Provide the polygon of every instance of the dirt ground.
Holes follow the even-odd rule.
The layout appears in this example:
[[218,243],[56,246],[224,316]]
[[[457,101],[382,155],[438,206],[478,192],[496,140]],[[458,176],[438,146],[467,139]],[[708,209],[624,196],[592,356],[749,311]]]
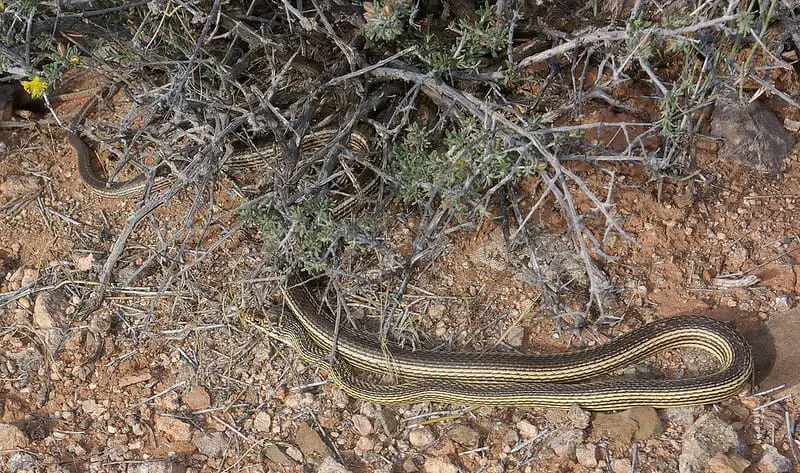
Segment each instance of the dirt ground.
[[[3,449],[1,471],[117,471],[144,472],[259,471],[450,472],[462,471],[677,472],[685,433],[702,413],[714,413],[735,431],[743,443],[748,472],[773,471],[760,460],[771,445],[791,459],[783,412],[798,416],[797,400],[790,398],[763,409],[756,408],[779,395],[754,396],[750,390],[718,406],[660,412],[663,432],[638,441],[601,434],[599,427],[580,426],[573,413],[532,409],[496,409],[426,404],[382,407],[348,398],[285,347],[272,344],[239,322],[237,286],[258,257],[259,245],[252,231],[238,232],[208,256],[196,259],[191,279],[176,285],[188,296],[171,288],[162,295],[147,330],[134,329],[160,289],[158,279],[145,277],[130,285],[115,281],[101,310],[85,319],[77,312],[133,203],[95,197],[82,186],[64,130],[53,124],[1,131],[0,178],[5,186],[0,194],[0,291],[7,293],[34,284],[0,311],[0,418]],[[620,258],[602,264],[618,291],[615,313],[625,320],[615,327],[600,330],[604,340],[651,320],[683,313],[701,313],[734,321],[740,330],[757,337],[759,326],[797,306],[800,292],[800,156],[796,150],[776,177],[723,161],[713,150],[698,156],[698,173],[686,180],[649,183],[641,165],[615,165],[611,198],[620,221],[639,246],[614,236],[605,241],[608,252]],[[428,298],[414,327],[430,347],[444,341],[465,349],[493,348],[501,342],[525,350],[562,351],[580,342],[569,332],[558,338],[552,321],[537,312],[538,290],[520,281],[504,250],[500,228],[489,224],[478,232],[455,234],[446,253],[414,283]],[[193,203],[183,196],[142,223],[129,244],[120,271],[131,271],[148,262],[181,229],[174,216]],[[589,184],[605,196],[612,175],[576,165]],[[209,212],[230,225],[235,197],[222,196]],[[578,455],[551,440],[576,429],[587,436],[578,442]],[[563,225],[554,208],[544,208],[536,218],[551,229]],[[197,238],[196,253],[219,235],[212,230]],[[779,117],[800,120],[800,111],[776,106]],[[748,287],[729,287],[723,279],[738,279],[755,276]],[[64,102],[57,110],[68,116],[76,105]],[[713,471],[742,471],[738,468],[714,464]],[[680,365],[681,358],[669,354],[666,366]],[[604,221],[599,217],[588,223],[602,230]]]

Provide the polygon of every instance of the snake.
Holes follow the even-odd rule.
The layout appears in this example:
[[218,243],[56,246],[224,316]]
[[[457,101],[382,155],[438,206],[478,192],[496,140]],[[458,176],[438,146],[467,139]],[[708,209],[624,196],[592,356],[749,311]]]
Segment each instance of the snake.
[[[275,325],[263,317],[242,316],[242,320],[274,339],[291,346],[303,360],[327,372],[330,380],[349,396],[381,404],[432,402],[472,405],[558,408],[567,409],[576,404],[587,410],[607,411],[642,406],[660,408],[717,403],[734,396],[751,380],[753,372],[752,352],[746,340],[726,323],[699,315],[678,316],[657,320],[595,347],[558,354],[526,354],[491,352],[449,352],[407,349],[391,342],[380,343],[366,334],[348,327],[338,327],[320,299],[314,296],[307,278],[291,272],[281,290],[283,302],[288,308]],[[665,350],[687,347],[703,349],[718,361],[719,369],[713,373],[678,379],[648,379],[606,378],[614,371]],[[76,150],[80,178],[91,191],[106,197],[124,198],[142,194],[150,186],[151,190],[165,189],[175,181],[169,176],[156,175],[150,184],[145,174],[123,182],[110,182],[93,172],[91,152],[79,135],[79,125],[95,101],[89,101],[76,116],[68,132],[68,142]],[[249,167],[279,157],[283,151],[278,143],[272,142],[254,152],[235,155],[230,159],[237,167]],[[304,138],[299,149],[302,154],[319,150],[340,133],[336,128],[314,131]],[[365,153],[370,149],[367,137],[353,132],[346,141],[348,149]],[[392,375],[397,381],[388,385],[370,381],[355,369]],[[351,211],[356,196],[350,196],[336,206],[335,214]]]
[[[76,152],[78,172],[82,182],[93,193],[107,198],[128,199],[142,196],[146,191],[159,192],[171,187],[175,181],[174,176],[157,174],[151,179],[144,173],[122,182],[111,181],[98,175],[93,166],[93,155],[80,134],[80,125],[100,98],[100,94],[96,94],[87,100],[73,119],[67,132],[67,141]],[[254,151],[235,151],[226,162],[226,169],[237,170],[272,168],[283,154],[281,146],[274,140],[260,146]],[[334,139],[339,136],[339,128],[323,128],[310,132],[304,136],[298,149],[302,155],[323,149]],[[369,138],[356,130],[349,135],[345,146],[351,151],[366,154],[369,150]],[[366,192],[375,183],[374,178],[359,192]],[[351,202],[345,201],[339,212],[344,212]]]

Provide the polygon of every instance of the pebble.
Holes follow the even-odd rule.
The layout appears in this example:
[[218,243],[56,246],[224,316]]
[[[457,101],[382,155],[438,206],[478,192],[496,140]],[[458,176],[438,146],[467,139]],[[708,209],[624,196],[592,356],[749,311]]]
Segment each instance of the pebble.
[[[294,442],[304,456],[308,457],[317,454],[322,457],[329,456],[331,453],[327,445],[323,440],[315,429],[313,429],[303,422],[300,422],[294,437]],[[289,452],[287,447],[287,454],[292,456]]]
[[352,473],[346,467],[339,463],[331,457],[326,457],[320,465],[318,471],[320,473]]
[[413,429],[409,433],[409,441],[411,445],[417,448],[422,449],[426,448],[432,444],[436,440],[431,430],[426,427]]
[[0,451],[7,452],[17,450],[26,447],[28,444],[27,436],[17,427],[11,424],[0,424]]
[[732,455],[738,453],[737,449],[740,443],[739,438],[732,426],[724,422],[715,413],[707,413],[698,418],[696,422],[687,430],[683,437],[682,448],[679,458],[679,473],[702,473],[710,459],[718,454]]
[[228,440],[224,433],[225,432],[214,432],[210,433],[201,433],[193,440],[199,452],[211,458],[220,458],[223,454],[228,446]]
[[742,473],[752,464],[747,460],[740,456],[735,454],[731,455],[717,454],[708,461],[708,469],[713,473]]
[[791,460],[780,454],[776,447],[772,445],[765,445],[763,448],[763,453],[761,458],[758,463],[761,469],[769,473],[787,473],[792,471],[793,466]]
[[363,456],[366,452],[372,451],[375,446],[375,442],[367,436],[362,436],[356,443],[354,449],[354,453],[359,456]]
[[612,471],[615,473],[630,473],[632,468],[632,464],[630,459],[624,458],[619,459],[614,459],[612,462]]
[[587,428],[591,420],[591,416],[589,412],[582,409],[580,407],[578,404],[573,404],[570,408],[568,413],[568,417],[572,425],[576,429],[583,429]]
[[365,415],[357,414],[352,415],[352,421],[355,429],[360,435],[365,436],[370,435],[373,431],[373,427],[371,421]]
[[191,426],[184,422],[175,418],[158,415],[156,418],[155,423],[155,429],[162,432],[173,441],[187,441],[191,440]]
[[194,410],[208,409],[211,405],[211,399],[209,393],[204,387],[195,385],[191,389],[182,399],[185,404]]
[[598,450],[596,445],[592,443],[587,443],[576,446],[576,452],[575,452],[578,463],[587,467],[596,467],[598,464]]
[[434,457],[432,458],[427,458],[423,466],[423,470],[427,473],[458,473],[458,469],[451,463],[447,457]]
[[[277,463],[284,466],[292,466],[298,463],[285,453],[276,445],[271,444],[264,447],[263,453],[265,457],[273,462]],[[300,453],[301,461],[303,456]]]
[[256,430],[260,432],[269,432],[271,425],[271,416],[267,413],[262,411],[257,413],[253,421],[253,425]]
[[527,420],[523,419],[516,423],[516,427],[523,439],[531,439],[539,435],[539,428]]
[[521,326],[513,326],[507,333],[506,338],[506,342],[511,346],[515,348],[521,348],[524,342],[525,329]]
[[550,441],[549,445],[558,456],[565,459],[575,460],[577,446],[581,444],[585,437],[584,431],[580,429],[572,429],[558,434]]
[[303,461],[303,454],[300,449],[294,446],[287,446],[285,453],[288,457],[297,462],[300,463]]
[[446,435],[448,438],[465,447],[472,448],[477,447],[480,441],[480,436],[478,432],[467,426],[462,424],[456,424],[449,429]]

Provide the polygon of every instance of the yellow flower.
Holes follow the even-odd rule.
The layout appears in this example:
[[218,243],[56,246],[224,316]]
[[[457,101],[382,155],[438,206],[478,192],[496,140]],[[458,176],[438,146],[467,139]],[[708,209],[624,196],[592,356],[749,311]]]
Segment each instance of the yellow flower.
[[81,64],[81,60],[79,56],[75,55],[76,56],[71,56],[69,60],[70,63],[77,65]]
[[32,98],[40,98],[47,89],[49,84],[45,81],[41,79],[40,75],[34,75],[33,79],[29,81],[20,81],[25,91],[29,93]]

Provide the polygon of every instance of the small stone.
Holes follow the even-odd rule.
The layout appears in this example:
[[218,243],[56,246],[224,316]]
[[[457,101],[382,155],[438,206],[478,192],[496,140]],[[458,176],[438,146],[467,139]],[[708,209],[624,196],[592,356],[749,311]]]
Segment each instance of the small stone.
[[614,459],[612,462],[612,471],[615,473],[630,473],[632,468],[631,460],[626,458],[620,459]]
[[294,446],[288,446],[285,451],[286,455],[298,463],[303,462],[303,454],[301,450]]
[[513,326],[507,333],[506,338],[506,342],[513,347],[518,348],[518,349],[522,347],[524,342],[524,338],[525,332],[524,327],[520,326]]
[[582,409],[580,407],[578,404],[572,404],[569,410],[568,415],[569,420],[572,424],[573,428],[578,429],[586,429],[591,421],[591,416],[589,412]]
[[789,310],[790,306],[788,296],[784,295],[782,296],[777,296],[775,299],[774,306],[775,310],[781,312]]
[[418,469],[411,456],[407,456],[403,462],[402,467],[403,471],[407,473],[415,473],[419,470]]
[[588,443],[576,446],[576,458],[579,464],[589,467],[596,467],[598,464],[598,450],[596,445],[592,443]]
[[84,412],[91,417],[96,419],[106,411],[106,408],[100,404],[99,404],[93,399],[87,399],[80,402],[81,407]]
[[787,473],[793,470],[792,461],[780,454],[776,447],[772,445],[765,445],[763,448],[763,453],[761,458],[758,463],[761,469],[769,473]]
[[701,410],[698,406],[689,406],[685,407],[676,407],[664,409],[663,412],[668,422],[684,428],[690,426],[694,422],[696,417]]
[[368,436],[373,432],[373,428],[372,424],[369,419],[365,416],[360,414],[355,414],[352,416],[352,420],[354,427],[359,434],[363,436]]
[[37,470],[37,462],[35,458],[29,454],[24,452],[15,452],[9,459],[8,463],[6,465],[8,471],[16,473],[31,473],[42,470]]
[[[303,422],[300,422],[295,436],[294,442],[300,450],[304,456],[308,457],[317,454],[324,458],[326,456],[330,456],[331,453],[327,445],[316,431]],[[286,453],[289,454],[288,448]]]
[[267,412],[259,411],[256,415],[253,421],[253,425],[256,430],[260,432],[269,432],[271,425],[271,417]]
[[737,454],[740,440],[733,427],[720,419],[716,414],[710,413],[700,416],[694,424],[684,433],[682,448],[679,458],[679,473],[699,473],[703,472],[709,460],[718,454],[730,455]]
[[448,430],[447,435],[448,438],[465,447],[474,448],[478,446],[480,439],[479,433],[465,425],[461,424],[457,424]]
[[539,435],[539,428],[527,420],[524,419],[517,422],[516,427],[523,439],[531,439]]
[[428,309],[428,313],[430,317],[434,319],[438,318],[442,316],[446,310],[446,306],[442,304],[434,304]]
[[[276,445],[272,444],[265,446],[263,453],[265,457],[273,462],[277,463],[284,466],[294,466],[297,462],[288,456]],[[301,459],[302,462],[302,455],[300,455]]]
[[173,441],[187,441],[191,440],[191,426],[188,424],[178,419],[161,415],[156,417],[155,424],[156,431],[164,432],[165,435]]
[[362,456],[366,453],[373,450],[375,443],[371,438],[366,436],[362,436],[356,443],[355,448],[354,446],[354,451],[358,456]]
[[613,439],[625,442],[629,442],[632,440],[645,440],[663,432],[663,425],[655,410],[648,407],[637,407],[621,412],[610,414],[601,413],[597,414],[592,424],[595,432]]
[[399,419],[396,411],[389,407],[382,407],[378,409],[377,414],[380,424],[383,428],[386,434],[393,437],[398,431],[399,423]]
[[0,424],[0,451],[7,452],[16,450],[27,447],[28,442],[27,436],[17,427],[11,424]]
[[550,441],[549,445],[558,456],[565,459],[575,460],[577,446],[582,443],[585,437],[584,431],[580,429],[573,429],[558,434]]
[[138,373],[139,374],[125,376],[121,377],[118,381],[118,385],[120,389],[123,389],[130,386],[143,382],[148,381],[152,379],[152,375],[148,372]]
[[458,469],[451,463],[447,457],[434,457],[432,458],[427,458],[423,466],[424,473],[458,473]]
[[414,429],[409,432],[409,441],[411,445],[419,449],[424,449],[430,446],[436,440],[431,430],[425,427],[424,427]]
[[318,471],[320,473],[352,473],[348,469],[329,456],[324,459],[320,465]]
[[182,399],[185,404],[194,410],[208,409],[211,405],[211,401],[209,393],[204,387],[195,385],[191,389]]
[[199,433],[199,435],[195,436],[194,443],[198,450],[198,452],[211,458],[221,458],[228,445],[228,440],[223,432],[213,432],[211,433]]
[[36,192],[40,189],[40,182],[37,177],[30,175],[7,175],[2,183],[0,183],[0,196],[3,196],[10,200],[16,199]]
[[708,469],[710,469],[712,473],[743,473],[746,468],[750,466],[751,463],[747,460],[740,456],[735,454],[731,455],[717,454],[708,461]]

